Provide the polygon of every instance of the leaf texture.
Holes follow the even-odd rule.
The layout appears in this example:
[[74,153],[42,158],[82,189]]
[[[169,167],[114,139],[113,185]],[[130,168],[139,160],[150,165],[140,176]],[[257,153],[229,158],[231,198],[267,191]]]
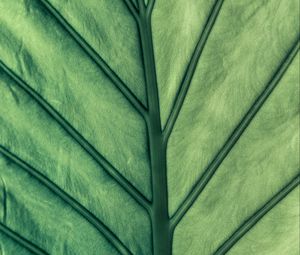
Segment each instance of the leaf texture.
[[201,255],[246,254],[299,254],[299,129],[299,0],[213,0],[155,0],[84,0],[0,0],[0,254],[67,254]]

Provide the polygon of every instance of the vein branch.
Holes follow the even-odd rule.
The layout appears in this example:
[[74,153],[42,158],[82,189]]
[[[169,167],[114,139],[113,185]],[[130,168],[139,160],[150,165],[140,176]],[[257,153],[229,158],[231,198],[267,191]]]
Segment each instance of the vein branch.
[[197,64],[204,48],[207,40],[214,25],[217,18],[223,2],[223,0],[217,0],[214,5],[212,9],[203,31],[200,37],[192,56],[186,70],[178,92],[175,99],[174,104],[164,129],[164,140],[166,144],[171,133],[183,104],[197,66]]
[[2,187],[3,197],[2,202],[3,212],[2,221],[5,225],[7,217],[7,188],[5,180],[0,176],[0,179],[2,183]]
[[144,195],[139,191],[124,177],[120,174],[118,170],[99,153],[79,132],[58,112],[41,96],[34,90],[24,81],[19,77],[9,68],[0,60],[0,68],[2,68],[4,72],[16,82],[16,85],[22,89],[34,100],[60,125],[87,153],[101,166],[103,167],[104,171],[108,174],[139,204],[147,210],[150,208],[150,203]]
[[198,180],[188,195],[184,200],[177,210],[173,216],[171,220],[171,225],[174,230],[176,226],[196,200],[197,198],[204,189],[218,168],[234,146],[240,137],[249,125],[256,114],[261,108],[265,102],[277,85],[286,71],[299,50],[299,41],[297,40],[296,44],[295,44],[276,71],[271,79],[268,84],[263,91],[258,97],[248,111],[234,130],[228,139],[209,165],[202,176]]
[[2,223],[0,221],[0,231],[1,231],[10,238],[28,250],[34,254],[39,255],[46,255],[49,253],[47,253],[35,244],[21,236],[21,235],[11,229]]
[[137,0],[138,4],[138,7],[141,12],[144,12],[145,7],[145,3],[144,0]]
[[53,182],[37,170],[21,159],[14,154],[7,150],[4,146],[0,145],[0,153],[10,160],[23,169],[38,180],[45,186],[74,209],[77,212],[95,227],[115,248],[123,254],[132,254],[128,249],[109,228],[93,214],[88,210],[80,203],[75,199],[68,194]]
[[124,83],[118,76],[108,65],[101,57],[88,43],[68,22],[47,0],[39,0],[47,9],[57,20],[61,25],[71,36],[85,52],[94,62],[107,76],[115,85],[117,88],[125,97],[136,110],[145,118],[147,114],[147,111],[144,105],[140,101],[128,88]]
[[217,250],[214,254],[217,255],[222,255],[227,253],[234,245],[239,240],[249,231],[255,226],[257,222],[261,219],[273,208],[292,191],[300,184],[300,177],[298,174],[297,176],[275,195],[265,204],[250,217],[224,242]]
[[131,0],[123,0],[129,10],[137,22],[139,19],[139,12],[135,5],[133,4]]
[[148,3],[147,8],[146,6],[147,11],[146,9],[146,15],[149,17],[152,13],[155,3],[155,0],[149,0]]

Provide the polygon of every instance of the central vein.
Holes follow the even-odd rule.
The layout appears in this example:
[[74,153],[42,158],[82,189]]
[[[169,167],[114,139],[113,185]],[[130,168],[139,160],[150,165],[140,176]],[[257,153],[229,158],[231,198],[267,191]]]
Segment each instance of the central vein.
[[151,12],[148,12],[143,4],[140,4],[140,10],[139,29],[142,47],[142,51],[144,64],[147,90],[147,94],[149,114],[147,120],[148,138],[151,164],[152,178],[152,187],[153,199],[150,216],[151,218],[152,229],[153,249],[154,255],[166,255],[171,254],[171,237],[170,224],[168,210],[167,178],[166,165],[166,148],[163,140],[163,136],[161,126],[158,90],[156,75],[152,38],[151,23]]

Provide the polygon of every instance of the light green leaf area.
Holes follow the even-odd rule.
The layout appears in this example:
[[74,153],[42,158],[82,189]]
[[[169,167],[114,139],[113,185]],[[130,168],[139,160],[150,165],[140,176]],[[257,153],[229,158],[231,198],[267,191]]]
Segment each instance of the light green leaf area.
[[[0,235],[0,239],[2,242],[1,246],[0,247],[0,254],[17,254],[28,255],[33,254],[27,250],[27,249],[15,242],[11,240],[11,239],[1,232]],[[3,252],[5,251],[6,253]]]
[[[193,255],[197,249],[201,249],[202,254],[212,254],[216,246],[218,246],[228,238],[232,232],[257,210],[266,203],[269,198],[275,195],[281,187],[297,174],[299,161],[299,121],[298,117],[299,111],[299,97],[296,93],[300,78],[296,75],[299,71],[299,53],[288,71],[266,103],[264,107],[257,115],[248,128],[219,168],[214,177],[182,221],[175,232],[175,254],[181,254],[185,251]],[[287,234],[292,240],[297,236],[297,232]],[[300,223],[298,218],[294,218],[294,224]],[[268,245],[272,246],[276,239],[272,239]],[[274,254],[285,254],[283,252]]]
[[170,113],[174,99],[178,90],[181,81],[198,40],[201,32],[209,15],[211,9],[215,1],[195,0],[190,0],[187,4],[186,0],[156,1],[156,6],[153,12],[153,35],[156,64],[161,108],[161,119],[164,126]]
[[[257,225],[235,246],[232,249],[228,254],[232,255],[245,254],[260,254],[264,255],[271,254],[288,254],[295,255],[299,254],[299,224],[295,224],[295,222],[299,221],[299,187],[288,195],[281,203],[262,219],[260,224]],[[290,234],[288,240],[282,233],[286,232]]]
[[[191,187],[203,172],[225,142],[232,131],[237,125],[277,70],[279,64],[291,47],[299,34],[298,26],[299,22],[297,9],[299,5],[296,1],[257,1],[247,0],[242,2],[238,1],[225,1],[223,5],[218,18],[205,47],[180,114],[173,133],[170,138],[168,150],[169,188],[171,194],[170,201],[170,209],[171,213],[175,211],[179,204],[189,191]],[[287,13],[294,13],[294,15],[287,15]]]
[[57,255],[131,254],[138,255],[183,255],[264,254],[268,255],[299,254],[299,108],[299,14],[299,0],[293,0],[155,0],[0,0],[0,255],[46,254]]

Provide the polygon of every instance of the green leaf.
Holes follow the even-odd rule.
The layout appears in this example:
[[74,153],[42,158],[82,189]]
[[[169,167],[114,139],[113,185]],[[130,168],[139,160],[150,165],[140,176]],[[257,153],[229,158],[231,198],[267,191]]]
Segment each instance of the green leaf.
[[299,193],[296,189],[300,182],[299,165],[299,1],[295,0],[214,0],[155,0],[83,0],[0,0],[0,254],[135,254],[174,255],[245,254],[299,254]]

